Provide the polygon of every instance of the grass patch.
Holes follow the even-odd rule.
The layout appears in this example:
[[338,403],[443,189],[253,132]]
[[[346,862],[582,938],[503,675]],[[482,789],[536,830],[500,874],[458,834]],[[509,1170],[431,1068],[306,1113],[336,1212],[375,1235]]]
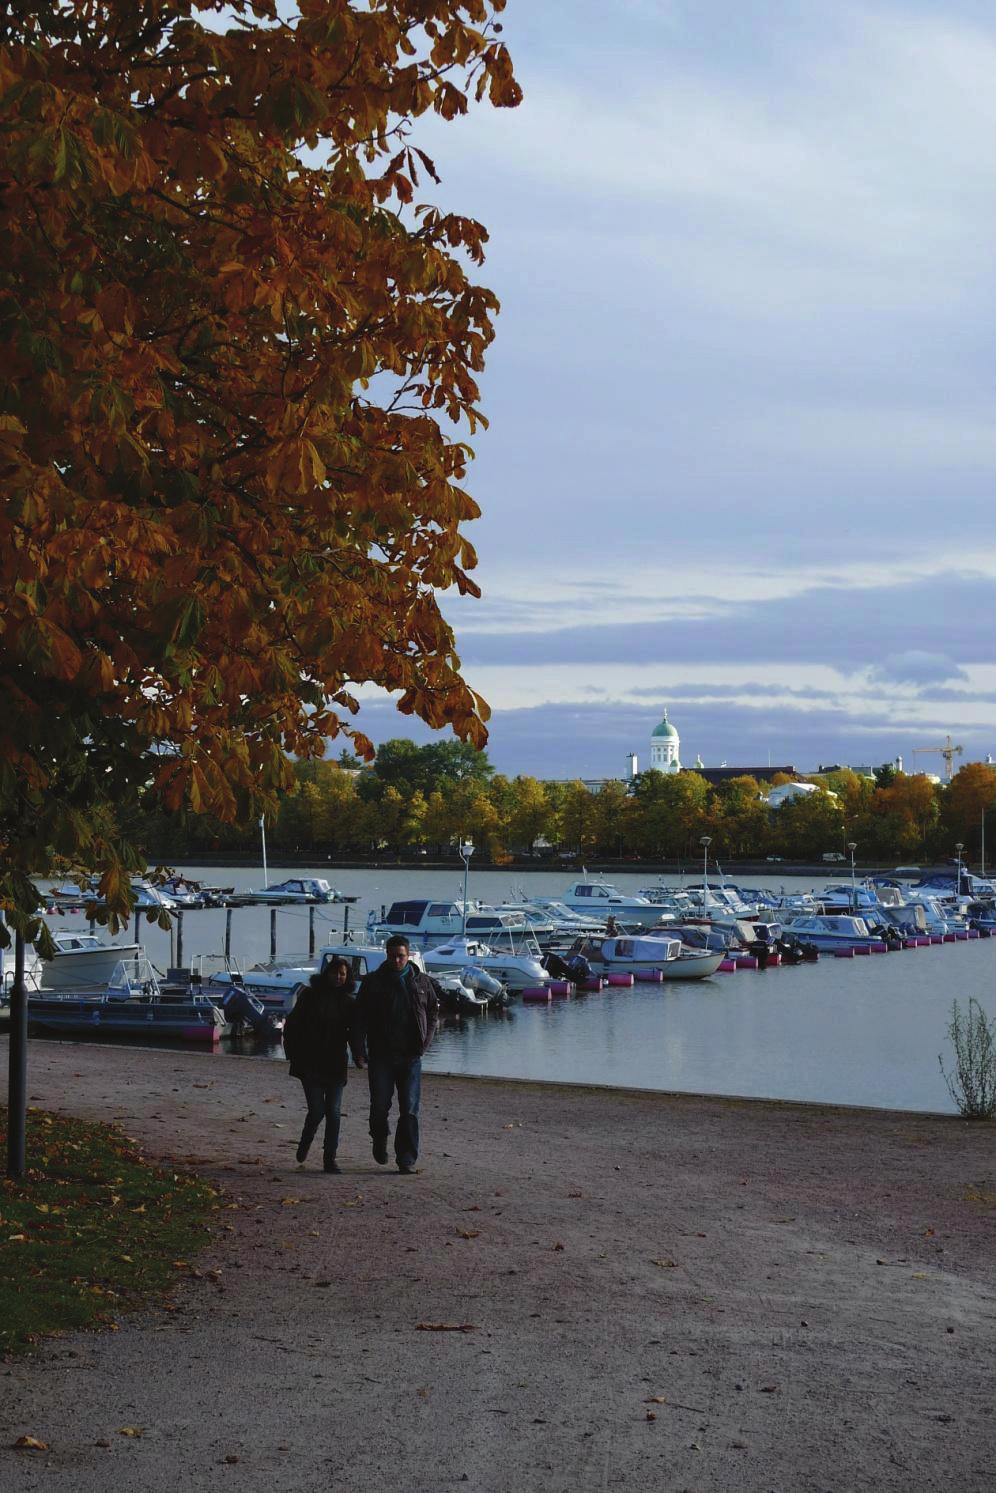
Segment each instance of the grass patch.
[[[168,1291],[187,1255],[204,1245],[209,1215],[217,1205],[215,1190],[193,1176],[151,1166],[120,1129],[30,1110],[27,1128],[28,1171],[23,1181],[0,1180],[0,1354],[24,1352],[42,1337],[68,1330],[110,1325],[122,1313],[137,1308]],[[7,1112],[0,1106],[0,1143],[5,1151]]]

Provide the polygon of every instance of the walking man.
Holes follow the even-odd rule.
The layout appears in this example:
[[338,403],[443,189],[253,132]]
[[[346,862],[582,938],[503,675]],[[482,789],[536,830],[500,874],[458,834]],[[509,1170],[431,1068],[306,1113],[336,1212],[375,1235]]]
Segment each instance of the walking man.
[[396,1090],[399,1112],[393,1141],[398,1171],[405,1175],[414,1172],[419,1151],[419,1112],[421,1081],[421,1057],[432,1041],[438,1016],[438,1001],[430,979],[410,961],[408,940],[399,934],[387,939],[385,962],[363,978],[357,1001],[357,1024],[367,1061],[370,1096],[370,1132],[375,1160],[383,1165],[388,1162],[389,1110]]

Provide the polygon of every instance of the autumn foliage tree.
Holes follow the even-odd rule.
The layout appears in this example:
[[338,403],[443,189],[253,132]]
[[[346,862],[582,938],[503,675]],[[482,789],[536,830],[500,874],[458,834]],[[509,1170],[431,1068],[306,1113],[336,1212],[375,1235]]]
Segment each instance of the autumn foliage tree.
[[288,756],[314,757],[340,732],[364,755],[370,744],[352,726],[358,684],[371,682],[396,694],[400,708],[481,747],[487,705],[467,686],[435,593],[452,585],[471,593],[474,553],[461,527],[479,511],[463,486],[479,412],[477,379],[493,331],[496,297],[472,279],[487,237],[479,223],[416,202],[435,171],[410,130],[430,110],[449,120],[476,98],[513,106],[520,96],[495,18],[505,0],[63,0],[11,5],[0,14],[0,670],[6,707],[0,725],[0,900],[22,923],[35,904],[27,871],[46,868],[52,852],[101,869],[108,902],[123,908],[134,854],[120,830],[121,806],[150,800],[231,821],[256,812],[290,781]]

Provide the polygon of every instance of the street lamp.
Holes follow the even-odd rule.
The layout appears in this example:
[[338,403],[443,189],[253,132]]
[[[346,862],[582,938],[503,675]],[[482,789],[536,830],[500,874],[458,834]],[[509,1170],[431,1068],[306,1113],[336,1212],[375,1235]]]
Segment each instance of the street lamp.
[[964,846],[964,842],[956,842],[957,862],[957,893],[960,897],[962,889],[962,853]]
[[475,848],[469,840],[460,842],[459,853],[464,865],[464,876],[462,910],[462,936],[465,938],[468,906],[467,902],[468,890],[469,862]]
[[851,896],[852,912],[856,907],[855,864],[855,853],[857,846],[857,842],[847,842],[847,848],[850,853],[851,875]]
[[711,836],[702,836],[699,841],[703,848],[703,908],[707,908],[708,888],[707,872],[708,856],[708,848],[711,843]]

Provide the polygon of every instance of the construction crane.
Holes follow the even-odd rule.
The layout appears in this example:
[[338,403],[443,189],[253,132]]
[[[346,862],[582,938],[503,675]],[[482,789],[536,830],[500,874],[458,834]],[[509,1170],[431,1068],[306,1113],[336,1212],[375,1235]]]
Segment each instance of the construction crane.
[[950,781],[952,776],[953,760],[956,755],[963,755],[964,748],[960,745],[953,745],[950,733],[946,738],[946,744],[940,746],[927,748],[918,748],[913,750],[913,756],[920,754],[939,754],[944,758],[947,780]]

